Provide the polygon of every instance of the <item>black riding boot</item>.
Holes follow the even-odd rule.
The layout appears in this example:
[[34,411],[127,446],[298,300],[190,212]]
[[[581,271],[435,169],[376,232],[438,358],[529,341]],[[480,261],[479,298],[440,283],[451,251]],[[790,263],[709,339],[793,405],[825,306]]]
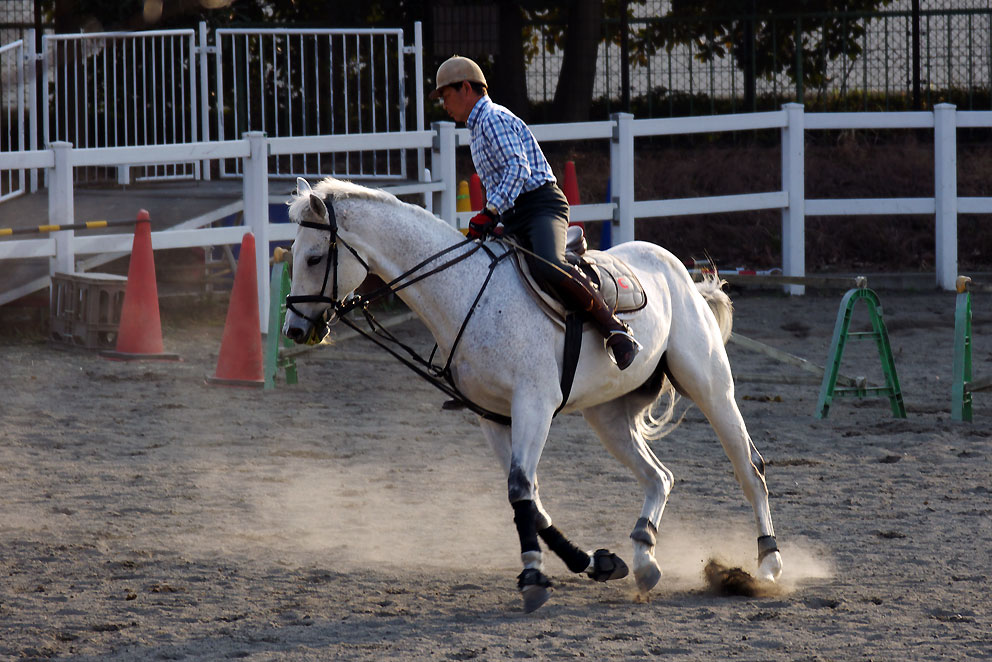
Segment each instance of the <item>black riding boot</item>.
[[572,266],[570,270],[572,278],[560,278],[555,285],[567,307],[584,312],[605,338],[605,346],[620,370],[626,369],[633,361],[641,346],[633,337],[628,326],[617,318],[607,305],[599,291],[584,272]]

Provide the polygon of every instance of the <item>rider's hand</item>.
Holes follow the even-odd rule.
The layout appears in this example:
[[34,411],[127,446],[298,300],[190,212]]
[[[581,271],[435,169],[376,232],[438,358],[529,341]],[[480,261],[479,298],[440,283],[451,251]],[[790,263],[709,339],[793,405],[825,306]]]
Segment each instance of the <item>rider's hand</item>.
[[495,217],[493,213],[489,208],[485,208],[470,220],[467,235],[468,239],[483,239],[488,234],[492,232],[495,226]]

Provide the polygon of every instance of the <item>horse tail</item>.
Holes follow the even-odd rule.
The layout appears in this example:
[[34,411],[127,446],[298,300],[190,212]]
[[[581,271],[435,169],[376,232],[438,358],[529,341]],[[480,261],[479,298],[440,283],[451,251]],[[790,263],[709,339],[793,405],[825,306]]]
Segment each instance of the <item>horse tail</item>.
[[[681,424],[687,410],[683,410],[679,416],[675,418],[675,408],[681,397],[666,374],[667,370],[666,362],[664,356],[652,378],[635,392],[644,400],[634,403],[634,408],[641,404],[640,412],[632,418],[637,433],[646,440],[651,441],[661,439],[673,431]],[[628,394],[628,399],[635,394]]]
[[733,313],[733,304],[727,293],[723,291],[722,286],[727,283],[714,272],[704,272],[702,280],[696,283],[696,288],[706,301],[718,324],[724,344],[728,341],[732,331]]
[[[651,378],[637,390],[625,397],[631,398],[633,407],[641,411],[633,418],[637,433],[647,440],[661,439],[673,431],[681,424],[687,410],[683,410],[680,416],[675,417],[675,408],[681,397],[677,391],[669,374],[666,358],[663,356]],[[728,341],[732,331],[733,311],[732,301],[722,288],[725,283],[715,272],[705,272],[701,281],[694,284],[708,305],[720,330],[724,345]]]

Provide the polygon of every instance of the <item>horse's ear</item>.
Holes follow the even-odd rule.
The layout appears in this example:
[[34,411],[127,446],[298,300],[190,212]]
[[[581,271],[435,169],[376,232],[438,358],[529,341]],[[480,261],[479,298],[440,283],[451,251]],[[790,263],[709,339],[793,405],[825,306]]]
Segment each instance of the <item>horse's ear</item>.
[[311,192],[309,195],[309,200],[311,211],[319,218],[324,219],[328,219],[327,209],[322,198]]
[[297,195],[299,196],[308,195],[312,194],[312,189],[308,182],[302,177],[297,177]]

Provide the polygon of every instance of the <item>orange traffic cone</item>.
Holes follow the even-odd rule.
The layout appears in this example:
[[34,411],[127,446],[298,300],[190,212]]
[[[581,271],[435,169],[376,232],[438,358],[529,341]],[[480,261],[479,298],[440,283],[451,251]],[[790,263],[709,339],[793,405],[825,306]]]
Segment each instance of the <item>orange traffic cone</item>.
[[150,217],[148,211],[143,209],[138,212],[126,285],[115,349],[101,352],[102,357],[118,360],[179,360],[178,354],[164,353],[153,252],[151,242]]
[[224,329],[215,375],[205,379],[210,384],[259,387],[264,387],[264,367],[259,317],[255,255],[255,237],[250,231],[244,235]]
[[469,184],[469,188],[471,207],[471,211],[481,211],[485,203],[483,195],[481,181],[477,173],[473,173],[470,177]]
[[[581,205],[579,193],[577,179],[574,161],[566,161],[565,168],[565,175],[562,190],[570,206]],[[582,222],[575,222],[569,224],[583,227]]]

